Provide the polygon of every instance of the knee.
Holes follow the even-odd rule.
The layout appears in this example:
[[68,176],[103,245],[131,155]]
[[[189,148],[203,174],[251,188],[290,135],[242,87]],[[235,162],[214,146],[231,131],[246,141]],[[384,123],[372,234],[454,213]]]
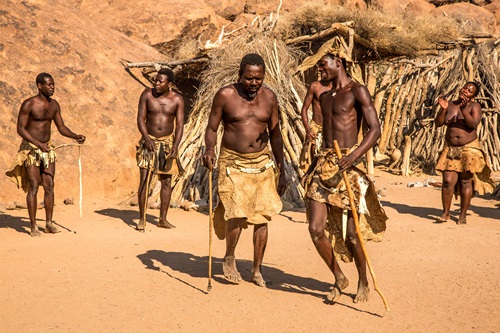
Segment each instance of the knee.
[[356,247],[358,245],[359,241],[359,239],[356,233],[350,230],[348,230],[346,234],[346,240],[354,247]]
[[451,181],[447,179],[443,179],[442,187],[446,189],[447,189],[451,188],[455,186],[456,185],[451,182]]
[[324,229],[320,224],[314,223],[310,223],[309,226],[309,232],[313,242],[317,242],[318,241],[323,237],[325,236]]
[[36,182],[30,182],[28,185],[28,194],[32,194],[36,195],[38,192],[38,188],[39,190],[40,183]]

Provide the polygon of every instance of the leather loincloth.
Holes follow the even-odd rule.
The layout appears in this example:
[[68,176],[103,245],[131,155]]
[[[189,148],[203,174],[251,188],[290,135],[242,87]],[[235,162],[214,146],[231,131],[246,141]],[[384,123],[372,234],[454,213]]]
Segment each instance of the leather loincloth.
[[243,154],[222,147],[219,157],[218,187],[219,203],[214,214],[214,229],[219,239],[225,239],[225,225],[228,220],[238,218],[245,218],[244,229],[250,224],[264,224],[269,222],[272,216],[279,213],[282,208],[282,203],[277,191],[277,179],[279,172],[272,157],[272,153],[267,147],[260,152]]
[[26,167],[34,165],[38,167],[43,164],[44,168],[48,168],[49,164],[56,162],[56,154],[53,146],[49,141],[47,144],[50,149],[48,152],[43,152],[33,144],[23,139],[18,152],[15,158],[15,162],[10,170],[6,172],[6,176],[20,188],[22,188],[26,193],[28,190],[28,183],[26,171]]
[[[453,171],[459,173],[468,172],[472,172],[473,190],[478,192],[481,196],[487,193],[492,193],[495,187],[494,183],[490,177],[491,171],[487,163],[485,152],[484,152],[478,139],[476,138],[475,140],[463,146],[450,146],[447,142],[437,161],[436,170],[443,172],[444,171]],[[455,189],[455,193],[459,194],[458,189]]]
[[[342,219],[344,214],[347,219],[347,211],[351,210],[347,189],[342,174],[339,170],[337,157],[334,149],[322,149],[317,154],[318,160],[317,165],[307,180],[305,199],[327,204],[328,214],[325,230],[326,236],[330,239],[336,258],[348,262],[352,261],[353,255],[352,249],[346,244],[342,234]],[[354,195],[354,199],[359,215],[360,228],[364,241],[372,240],[378,242],[382,240],[386,226],[387,217],[378,199],[373,182],[367,177],[366,173],[356,166],[351,166],[347,171],[348,178]],[[347,149],[342,152],[347,154]],[[358,159],[357,164],[362,161]]]
[[151,136],[150,137],[153,141],[155,145],[155,149],[154,153],[146,149],[143,137],[136,146],[136,155],[137,165],[141,168],[153,170],[153,172],[157,174],[178,175],[183,173],[184,171],[178,158],[173,159],[167,157],[172,147],[174,137],[172,133],[171,135],[159,138]]

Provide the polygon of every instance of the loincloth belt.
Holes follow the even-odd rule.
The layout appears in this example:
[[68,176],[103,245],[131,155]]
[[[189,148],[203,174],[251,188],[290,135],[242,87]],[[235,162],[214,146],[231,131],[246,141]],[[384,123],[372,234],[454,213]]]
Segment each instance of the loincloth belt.
[[271,152],[268,148],[256,153],[239,153],[222,147],[219,156],[218,186],[219,202],[214,214],[214,229],[219,239],[225,239],[225,225],[228,220],[238,218],[244,219],[243,227],[247,228],[249,224],[264,224],[269,222],[272,216],[279,213],[282,208],[282,203],[277,191],[276,179],[279,173],[272,158]]
[[[459,173],[468,172],[472,172],[473,191],[477,191],[479,194],[492,193],[495,187],[494,183],[491,179],[491,170],[487,164],[486,155],[482,148],[478,139],[476,138],[475,140],[463,146],[451,146],[446,142],[445,146],[438,159],[436,166],[436,171],[453,171]],[[458,186],[455,189],[455,193],[459,194]]]
[[[317,156],[318,160],[315,169],[308,178],[305,197],[306,201],[312,200],[327,204],[328,210],[328,215],[325,230],[326,235],[331,242],[336,258],[347,262],[352,261],[353,255],[351,247],[347,245],[343,237],[342,220],[347,218],[347,214],[351,209],[347,189],[342,174],[339,170],[337,157],[334,149],[321,149]],[[378,199],[373,182],[367,177],[366,173],[356,166],[352,166],[346,170],[354,196],[354,200],[359,214],[360,229],[364,241],[372,240],[377,242],[382,240],[386,226],[387,217]],[[343,149],[343,154],[348,153],[347,149]],[[360,164],[362,160],[357,160],[356,164]]]
[[145,145],[145,140],[142,138],[136,146],[136,155],[137,165],[141,168],[153,170],[153,172],[157,174],[178,175],[183,173],[184,171],[178,158],[173,159],[167,157],[172,147],[174,136],[172,134],[168,136],[158,138],[151,136],[150,137],[153,141],[155,145],[155,150],[153,153],[147,149]]
[[312,162],[314,156],[311,151],[314,145],[314,154],[317,154],[322,144],[322,125],[318,124],[311,119],[310,126],[311,132],[317,135],[316,140],[310,140],[306,138],[302,148],[299,162],[299,166],[301,170],[307,171]]
[[37,167],[43,166],[44,168],[48,168],[49,164],[56,162],[56,154],[53,146],[49,141],[47,144],[50,150],[47,152],[42,151],[33,144],[23,139],[18,152],[15,158],[15,162],[10,170],[6,172],[6,176],[20,188],[22,188],[26,193],[28,190],[28,183],[26,171],[26,167],[34,165]]

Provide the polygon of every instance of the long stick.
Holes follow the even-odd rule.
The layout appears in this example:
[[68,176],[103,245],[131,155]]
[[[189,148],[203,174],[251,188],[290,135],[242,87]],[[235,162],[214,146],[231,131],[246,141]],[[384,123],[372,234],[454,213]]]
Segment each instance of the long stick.
[[212,207],[213,203],[212,178],[213,171],[210,165],[209,170],[209,174],[208,178],[209,186],[208,185],[209,193],[209,253],[208,282],[207,291],[210,292],[212,287],[211,285],[212,267],[212,236],[213,220]]
[[83,198],[82,189],[82,171],[81,152],[81,145],[79,145],[79,157],[78,161],[79,171],[79,206],[80,218],[84,217],[83,216],[82,207]]
[[[388,304],[384,296],[378,287],[376,279],[375,274],[371,265],[368,254],[365,247],[362,235],[360,229],[358,215],[356,206],[354,201],[354,197],[351,186],[348,179],[347,172],[344,170],[342,173],[346,186],[348,193],[351,209],[355,226],[356,232],[358,236],[361,247],[364,255],[371,275],[373,280],[374,288],[382,299],[386,310],[389,311]],[[334,140],[334,147],[338,157],[340,159],[342,158],[342,154],[336,140]]]
[[149,185],[151,174],[152,173],[148,163],[148,168],[146,181],[145,188],[145,201],[143,209],[143,216],[144,226],[142,230],[140,231],[145,232],[146,226],[146,213],[148,204],[149,190]]

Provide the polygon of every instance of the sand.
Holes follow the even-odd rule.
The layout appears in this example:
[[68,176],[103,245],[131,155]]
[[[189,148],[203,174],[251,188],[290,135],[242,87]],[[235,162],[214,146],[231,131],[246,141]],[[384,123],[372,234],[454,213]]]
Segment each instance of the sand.
[[[304,212],[286,211],[273,218],[263,268],[264,277],[274,283],[267,288],[260,288],[249,282],[252,256],[252,231],[244,230],[237,249],[238,267],[244,280],[237,286],[223,280],[221,265],[225,244],[214,236],[213,247],[214,262],[211,293],[207,293],[208,219],[206,213],[171,209],[168,218],[178,228],[170,230],[156,228],[157,210],[149,210],[147,230],[143,233],[135,231],[133,219],[138,217],[137,207],[122,207],[115,202],[85,201],[81,220],[78,205],[64,205],[56,193],[55,221],[61,230],[59,234],[44,234],[39,238],[30,238],[27,210],[8,210],[0,215],[0,332],[300,332],[330,331],[357,332],[500,332],[500,256],[498,249],[500,237],[500,200],[487,196],[473,198],[466,227],[454,223],[434,224],[434,217],[441,213],[440,189],[432,187],[408,188],[406,183],[423,180],[429,176],[403,178],[377,170],[376,183],[378,189],[386,188],[387,195],[381,199],[390,219],[384,241],[366,244],[379,285],[389,302],[390,312],[386,311],[380,298],[373,290],[368,304],[353,304],[353,296],[356,291],[357,273],[353,263],[340,265],[351,282],[337,304],[327,304],[325,300],[334,279],[317,253],[309,236]],[[458,201],[454,201],[452,217],[455,222],[458,215]],[[38,210],[39,225],[43,228],[43,210]]]

